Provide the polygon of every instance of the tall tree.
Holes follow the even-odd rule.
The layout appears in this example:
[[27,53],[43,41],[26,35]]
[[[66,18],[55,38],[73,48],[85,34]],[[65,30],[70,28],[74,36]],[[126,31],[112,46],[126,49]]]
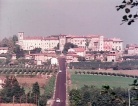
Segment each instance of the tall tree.
[[78,46],[70,42],[66,43],[64,46],[63,53],[67,53],[68,51],[68,49],[73,48],[77,48]]
[[37,82],[33,84],[32,93],[32,94],[37,95],[38,98],[40,95],[40,88],[38,82]]
[[3,84],[3,88],[1,92],[2,101],[7,103],[8,102],[12,102],[13,97],[15,97],[15,101],[18,102],[19,102],[19,98],[23,95],[25,95],[24,88],[21,88],[17,80],[14,76],[8,77],[10,76],[7,76],[4,82],[6,83]]

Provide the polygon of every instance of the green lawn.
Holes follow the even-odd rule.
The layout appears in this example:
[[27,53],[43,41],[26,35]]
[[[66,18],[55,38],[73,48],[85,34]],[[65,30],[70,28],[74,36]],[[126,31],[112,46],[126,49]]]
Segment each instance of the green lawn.
[[135,78],[128,78],[115,76],[111,76],[97,75],[89,75],[85,74],[84,76],[84,74],[80,75],[78,74],[74,74],[74,72],[70,71],[68,72],[71,72],[71,76],[72,84],[71,88],[77,88],[75,87],[79,88],[83,86],[84,85],[93,85],[97,87],[102,87],[102,85],[106,84],[111,86],[112,87],[117,87],[128,88],[130,83],[131,84],[132,84],[134,79]]

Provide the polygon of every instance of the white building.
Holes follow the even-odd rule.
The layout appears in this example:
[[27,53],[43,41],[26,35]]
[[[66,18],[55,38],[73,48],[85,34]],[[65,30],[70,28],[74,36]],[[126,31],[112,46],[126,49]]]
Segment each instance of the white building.
[[43,52],[43,50],[55,49],[53,48],[58,46],[57,45],[59,42],[58,38],[54,37],[28,37],[24,36],[24,34],[25,33],[22,32],[18,33],[18,43],[21,47],[23,50],[32,50],[36,48],[41,48]]
[[0,54],[3,54],[8,52],[8,47],[0,47]]
[[51,65],[57,65],[58,63],[58,62],[57,58],[51,58]]
[[[85,48],[91,49],[93,51],[109,51],[113,49],[115,50],[122,51],[123,49],[123,41],[119,39],[116,38],[110,39],[110,44],[108,44],[108,40],[105,40],[104,36],[96,35],[79,36],[77,35],[59,35],[44,37],[30,37],[24,36],[24,33],[23,32],[19,32],[18,35],[18,43],[24,51],[25,50],[31,50],[35,48],[40,48],[43,50],[41,51],[49,50],[53,50],[59,43],[59,49],[62,51],[64,47],[65,43],[70,42],[76,45],[80,48],[84,48],[87,49]],[[86,41],[89,40],[89,43],[88,47],[86,47]],[[108,47],[109,45],[109,49]],[[111,44],[113,45],[110,45]]]

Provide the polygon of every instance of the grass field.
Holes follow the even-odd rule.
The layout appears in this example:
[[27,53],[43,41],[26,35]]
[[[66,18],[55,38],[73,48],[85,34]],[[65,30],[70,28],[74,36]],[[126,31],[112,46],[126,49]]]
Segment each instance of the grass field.
[[117,87],[128,88],[130,83],[131,84],[132,84],[134,79],[135,78],[128,78],[115,76],[111,76],[97,75],[85,75],[87,74],[83,75],[85,74],[80,75],[78,74],[74,74],[74,72],[69,70],[68,70],[71,74],[71,78],[72,84],[71,88],[79,88],[83,86],[84,85],[93,85],[99,88],[106,84],[106,85],[110,85],[112,87]]

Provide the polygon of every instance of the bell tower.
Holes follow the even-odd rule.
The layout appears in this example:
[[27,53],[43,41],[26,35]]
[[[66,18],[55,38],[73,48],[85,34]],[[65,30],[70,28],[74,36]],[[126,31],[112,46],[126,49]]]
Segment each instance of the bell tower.
[[63,51],[65,43],[66,43],[66,35],[59,35],[59,47],[60,51]]
[[24,32],[18,32],[18,43],[22,49],[23,45],[24,35]]

